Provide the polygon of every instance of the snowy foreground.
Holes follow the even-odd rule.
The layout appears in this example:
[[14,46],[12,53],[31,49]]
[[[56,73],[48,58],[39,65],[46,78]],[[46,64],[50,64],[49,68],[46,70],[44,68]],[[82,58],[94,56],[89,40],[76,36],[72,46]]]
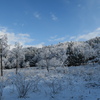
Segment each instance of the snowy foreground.
[[[19,73],[17,76],[13,73],[15,73],[15,69],[8,70],[4,70],[4,75],[3,82],[1,79],[1,83],[2,85],[3,83],[4,89],[1,84],[0,88],[0,93],[1,91],[3,95],[4,96],[0,97],[0,100],[100,100],[100,65],[94,64],[96,65],[87,65],[83,66],[63,68],[51,69],[48,73],[46,69],[29,68],[23,69],[19,69]],[[27,95],[23,96],[19,94],[23,92],[19,89],[25,89],[24,84],[27,88],[29,86],[28,90]]]

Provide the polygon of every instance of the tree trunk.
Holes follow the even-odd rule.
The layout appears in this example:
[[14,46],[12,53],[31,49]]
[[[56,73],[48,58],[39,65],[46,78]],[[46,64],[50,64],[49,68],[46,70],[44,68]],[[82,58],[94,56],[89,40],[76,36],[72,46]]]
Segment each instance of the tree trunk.
[[19,65],[18,58],[16,60],[16,75],[18,73],[18,69]]
[[49,71],[49,69],[48,58],[46,60],[46,66],[48,73]]
[[1,60],[1,76],[3,76],[3,71],[2,60],[2,48],[1,50],[0,54],[1,52],[1,58],[0,56]]

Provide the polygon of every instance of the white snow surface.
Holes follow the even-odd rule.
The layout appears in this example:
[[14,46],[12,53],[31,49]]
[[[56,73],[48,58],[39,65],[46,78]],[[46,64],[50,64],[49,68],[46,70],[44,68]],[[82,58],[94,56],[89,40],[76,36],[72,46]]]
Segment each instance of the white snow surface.
[[[5,70],[4,71],[4,82],[5,80],[4,84],[3,82],[4,86],[2,100],[100,100],[100,65],[96,64],[94,65],[93,65],[75,66],[63,68],[59,67],[55,69],[52,68],[49,73],[46,69],[37,68],[33,68],[35,67],[29,68],[19,69],[19,73],[25,73],[22,75],[31,76],[32,81],[33,80],[36,80],[33,82],[38,82],[34,85],[33,83],[33,85],[27,96],[24,98],[20,98],[18,97],[18,93],[15,86],[14,85],[12,81],[10,81],[14,75],[15,77],[15,69]],[[35,88],[35,89],[33,88],[34,86]]]

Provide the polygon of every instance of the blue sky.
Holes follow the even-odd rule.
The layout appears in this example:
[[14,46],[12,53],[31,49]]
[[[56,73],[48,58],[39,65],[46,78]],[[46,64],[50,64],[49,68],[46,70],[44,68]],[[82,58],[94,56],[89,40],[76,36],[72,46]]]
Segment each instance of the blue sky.
[[9,35],[8,36],[9,43],[20,42],[24,45],[32,45],[37,46],[55,44],[60,42],[71,41],[78,41],[87,40],[91,38],[93,38],[97,36],[100,36],[100,0],[0,0],[0,35],[5,34]]

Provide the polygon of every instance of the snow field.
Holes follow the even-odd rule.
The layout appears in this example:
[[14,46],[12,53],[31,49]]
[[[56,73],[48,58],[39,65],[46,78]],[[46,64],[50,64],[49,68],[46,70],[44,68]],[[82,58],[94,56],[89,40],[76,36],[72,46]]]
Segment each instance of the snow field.
[[[19,69],[18,74],[20,75],[15,75],[15,69],[8,70],[4,70],[4,74],[3,81],[1,79],[0,84],[0,93],[2,88],[3,90],[2,94],[1,98],[2,96],[1,100],[40,100],[100,100],[100,65],[96,65],[98,64],[91,66],[91,65],[71,67],[66,67],[63,71],[63,68],[59,67],[54,70],[50,70],[50,72],[46,72],[48,71],[45,69],[29,68]],[[30,88],[28,90],[26,89],[28,91],[25,96],[22,96],[18,89],[18,88],[23,90],[22,92],[25,90],[25,86]],[[2,87],[1,83],[3,83],[3,89]],[[23,86],[24,88],[22,88]],[[64,71],[65,70],[67,71]]]

